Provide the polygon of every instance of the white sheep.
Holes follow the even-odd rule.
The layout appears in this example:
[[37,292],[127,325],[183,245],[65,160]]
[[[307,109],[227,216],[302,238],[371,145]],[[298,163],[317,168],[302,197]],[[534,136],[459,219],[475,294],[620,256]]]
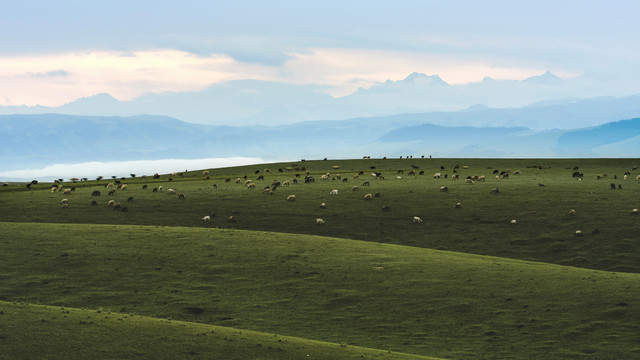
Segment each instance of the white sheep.
[[571,216],[575,216],[576,212],[574,209],[572,209],[569,211],[569,215]]
[[316,218],[316,224],[320,225],[325,224],[325,220],[324,220],[320,218]]
[[580,236],[582,235],[582,231],[580,230],[576,230],[574,234],[576,236]]
[[448,192],[448,187],[446,186],[441,186],[439,189],[440,192]]
[[176,193],[175,189],[171,188],[169,188],[167,192],[170,195],[175,195]]
[[352,189],[352,191],[356,191],[360,188],[357,186],[353,186]]
[[256,185],[255,183],[249,183],[247,186],[248,189],[255,189]]
[[203,175],[209,175],[209,171],[208,170],[204,170],[203,173]]
[[518,222],[514,219],[510,221],[510,224],[514,225]]
[[465,179],[465,183],[468,184],[474,184],[474,181],[470,179]]
[[364,195],[364,199],[367,200],[371,200],[373,196],[371,193],[368,193]]
[[325,209],[326,208],[326,204],[324,202],[320,204],[320,208]]
[[330,191],[330,195],[338,195],[338,189],[334,189]]
[[437,178],[437,179],[441,178],[442,174],[441,176],[441,173],[437,172],[439,173],[435,173],[433,176],[433,178]]
[[158,189],[158,191],[163,191],[163,187],[161,186],[159,186]]
[[62,199],[60,202],[60,204],[68,204],[68,199],[64,198],[66,199]]
[[461,208],[462,205],[459,201],[457,204],[456,202],[455,208]]
[[110,207],[114,206],[115,202],[115,200],[110,200],[107,205]]
[[640,180],[640,176],[639,174],[636,178],[636,180]]
[[638,215],[639,212],[637,208],[633,208],[635,209],[632,209],[631,214],[634,215]]
[[247,186],[252,183],[252,180],[249,179],[245,181],[244,185]]
[[295,195],[290,195],[287,197],[287,201],[295,201],[296,197]]
[[291,181],[287,180],[283,182],[282,185],[283,186],[290,186],[290,182]]
[[420,217],[416,216],[414,216],[413,219],[413,223],[422,223],[423,221]]
[[203,222],[210,222],[211,220],[211,218],[208,214],[206,217],[205,215],[202,219]]

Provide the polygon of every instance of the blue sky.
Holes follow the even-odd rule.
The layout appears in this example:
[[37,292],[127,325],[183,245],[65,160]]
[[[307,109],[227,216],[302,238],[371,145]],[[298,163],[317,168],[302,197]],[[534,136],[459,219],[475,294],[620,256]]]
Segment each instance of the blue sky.
[[600,88],[603,95],[627,95],[639,93],[640,75],[640,25],[636,18],[640,11],[640,3],[631,1],[545,1],[529,2],[499,1],[273,1],[214,2],[208,1],[112,1],[106,2],[72,1],[31,1],[3,3],[0,24],[0,105],[59,105],[84,97],[106,92],[121,100],[130,100],[148,92],[195,91],[220,82],[239,79],[257,79],[299,84],[312,84],[334,96],[343,96],[388,79],[398,80],[415,71],[439,76],[449,83],[458,84],[479,81],[486,76],[498,79],[523,79],[549,70],[564,79],[578,79],[585,88]]

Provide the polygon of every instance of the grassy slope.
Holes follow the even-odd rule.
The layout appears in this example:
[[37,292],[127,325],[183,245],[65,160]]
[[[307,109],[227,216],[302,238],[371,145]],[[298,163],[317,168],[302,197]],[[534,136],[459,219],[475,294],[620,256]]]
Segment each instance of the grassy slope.
[[[640,357],[640,312],[637,301],[640,296],[640,275],[608,272],[376,243],[290,234],[176,227],[56,224],[0,223],[0,292],[5,300],[18,300],[59,306],[98,309],[126,313],[221,325],[346,344],[448,358],[568,358],[619,359]],[[0,344],[8,344],[6,335]]]
[[140,358],[149,359],[222,359],[226,360],[273,359],[428,359],[420,356],[322,342],[210,325],[121,314],[98,310],[89,310],[5,302],[0,301],[0,349],[4,359],[94,359],[99,358],[122,359]]
[[[71,196],[48,192],[48,185],[39,184],[40,191],[27,191],[13,187],[0,189],[3,206],[0,210],[0,218],[6,221],[164,225],[232,228],[322,235],[546,262],[613,271],[640,272],[640,244],[636,238],[639,217],[629,216],[631,208],[640,208],[640,182],[635,180],[636,170],[628,180],[622,180],[623,173],[637,163],[637,159],[575,159],[571,160],[501,159],[371,159],[367,160],[318,161],[301,162],[292,166],[309,170],[317,177],[324,172],[341,173],[349,182],[334,180],[281,187],[271,196],[263,195],[260,189],[274,180],[292,180],[297,170],[277,172],[293,164],[271,164],[211,170],[212,180],[204,180],[201,171],[175,177],[171,183],[165,175],[158,180],[137,178],[124,180],[130,188],[111,197],[106,196],[104,186],[108,181],[72,184],[79,187]],[[470,185],[448,179],[433,179],[432,175],[444,165],[449,176],[455,163],[470,167],[458,170],[462,178],[468,175],[485,175],[488,180]],[[496,181],[491,171],[504,168],[521,169],[522,175]],[[248,190],[243,185],[223,180],[246,176],[258,184],[258,190]],[[425,171],[425,175],[395,177],[398,169],[410,170],[413,165]],[[130,208],[128,213],[113,211],[105,205],[112,198]],[[165,194],[170,185],[187,195],[184,201]],[[573,165],[579,165],[586,177],[579,183],[571,174]],[[384,181],[371,181],[371,166],[387,175]],[[141,189],[143,183],[153,187],[163,184],[165,191],[157,193]],[[264,181],[256,181],[256,169],[262,174],[265,167],[272,169]],[[364,202],[363,195],[368,192],[381,194],[380,198]],[[69,198],[70,208],[61,210],[59,202],[62,197]],[[217,214],[209,225],[199,220],[207,214]],[[417,227],[410,222],[416,214],[426,221]],[[314,226],[317,216],[326,219],[326,226]],[[95,199],[89,195],[94,190],[100,190],[104,195]],[[225,220],[235,211],[238,222],[232,223]],[[622,185],[623,190],[610,190],[610,182]],[[578,239],[573,235],[579,228],[586,235]],[[285,200],[290,193],[298,197],[294,203]],[[391,212],[380,211],[383,204],[391,205]],[[330,189],[339,189],[339,196],[329,196]],[[366,173],[358,179],[352,178],[360,169]],[[499,195],[491,195],[490,190],[497,186],[500,190]],[[606,179],[596,180],[595,175],[609,173]],[[443,185],[450,187],[447,193],[437,191]],[[98,200],[99,207],[90,207],[91,200]],[[360,185],[360,191],[351,192],[352,185]],[[569,209],[576,209],[576,216],[568,216]],[[517,226],[509,226],[510,219],[518,220]],[[371,187],[361,186],[365,180],[370,180]],[[319,209],[320,202],[327,203],[327,209]],[[453,208],[457,202],[463,203],[460,209]],[[129,196],[134,198],[134,203],[126,203]],[[220,186],[216,191],[212,187],[213,182]],[[590,234],[596,227],[599,235]],[[542,169],[532,168],[540,163]]]

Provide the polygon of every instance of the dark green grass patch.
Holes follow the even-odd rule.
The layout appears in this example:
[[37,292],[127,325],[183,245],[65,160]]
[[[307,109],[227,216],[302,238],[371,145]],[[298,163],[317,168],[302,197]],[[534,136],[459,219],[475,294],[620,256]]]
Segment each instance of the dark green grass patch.
[[[365,160],[334,160],[258,165],[210,170],[210,180],[205,180],[201,170],[173,176],[163,175],[158,179],[136,177],[122,180],[129,188],[109,197],[104,186],[113,179],[67,184],[63,187],[77,186],[77,190],[69,195],[49,192],[49,184],[37,184],[33,190],[0,189],[0,218],[5,221],[30,222],[129,224],[244,229],[320,235],[538,261],[612,271],[640,272],[640,242],[636,241],[640,217],[631,215],[631,209],[640,208],[640,182],[634,179],[640,172],[632,169],[638,159],[369,159]],[[300,183],[276,188],[272,195],[264,195],[262,189],[276,180],[282,182],[295,180]],[[483,174],[487,181],[465,184],[464,177]],[[127,213],[108,207],[107,202],[112,199],[128,209]],[[510,168],[510,178],[495,179],[494,171],[502,172]],[[584,175],[582,182],[571,175],[576,164]],[[185,195],[184,200],[166,193],[170,187]],[[304,184],[305,169],[317,180],[313,183]],[[244,186],[245,177],[257,185],[253,191]],[[375,180],[371,174],[375,171],[382,172],[386,180]],[[454,165],[458,165],[459,180],[452,180]],[[69,198],[69,208],[61,208],[61,198]],[[411,223],[414,216],[422,217],[423,224]],[[200,221],[206,215],[213,216],[210,224]],[[316,217],[325,220],[325,225],[316,226]],[[155,193],[150,190],[160,185],[165,189]],[[91,197],[92,191],[101,191],[101,197]],[[285,201],[290,194],[296,195],[296,201]],[[323,181],[319,178],[327,172],[330,180]],[[328,195],[334,188],[340,192],[337,196]],[[374,196],[370,201],[363,198],[368,192]],[[448,186],[448,192],[439,192],[440,186]],[[625,171],[632,172],[627,179],[622,179]],[[443,178],[434,179],[435,172],[441,173]],[[571,208],[576,211],[575,217],[568,214]],[[492,194],[492,188],[498,188],[500,193]],[[381,210],[384,205],[390,206],[388,211]],[[574,236],[579,229],[583,236]],[[94,199],[98,206],[90,206]],[[417,175],[408,175],[414,169]],[[513,175],[519,169],[522,175]],[[265,180],[256,180],[262,174]]]
[[100,310],[89,310],[6,302],[0,301],[0,350],[3,358],[10,359],[177,359],[223,359],[227,360],[270,359],[434,359],[419,356],[315,341],[304,339],[196,323],[152,318]]
[[640,297],[640,275],[608,272],[386,244],[290,234],[187,227],[1,223],[0,229],[0,292],[4,300],[93,309],[233,327],[327,341],[333,343],[456,359],[537,358],[621,359],[639,357],[640,312],[637,301]]

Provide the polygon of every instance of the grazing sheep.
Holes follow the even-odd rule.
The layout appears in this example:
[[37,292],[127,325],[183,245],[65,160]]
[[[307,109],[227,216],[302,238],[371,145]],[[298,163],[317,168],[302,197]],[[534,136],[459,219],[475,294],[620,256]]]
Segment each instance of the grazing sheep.
[[334,189],[330,191],[330,195],[338,195],[338,190],[336,189]]
[[576,236],[580,236],[582,235],[582,231],[580,230],[576,230],[574,234]]
[[273,194],[273,190],[269,187],[267,187],[263,189],[263,193],[266,194],[271,194],[269,195]]
[[414,216],[412,222],[415,223],[422,223],[423,221],[420,217],[416,216]]
[[99,196],[101,195],[100,191],[93,191],[91,195],[92,196]]
[[158,191],[163,191],[163,187],[161,186],[159,186],[158,189]]
[[383,205],[382,207],[382,211],[390,211],[390,205]]
[[325,220],[324,220],[320,218],[316,218],[316,224],[321,225],[325,224]]
[[185,199],[185,194],[181,193],[178,193],[178,199]]
[[368,181],[366,181],[362,183],[362,186],[370,186],[370,182]]
[[291,184],[289,180],[287,180],[283,182],[282,185],[283,186],[290,186],[290,184]]
[[440,192],[448,192],[448,187],[446,186],[441,186],[439,189]]
[[467,184],[474,184],[474,181],[470,179],[466,179],[465,182]]
[[352,191],[356,191],[360,188],[357,186],[353,186],[352,189]]
[[50,189],[52,193],[56,192],[57,191],[57,187],[53,187]]
[[134,201],[133,197],[129,197],[127,200],[127,202],[133,202]]
[[379,193],[375,193],[374,196],[375,198],[379,198],[381,195],[381,193],[377,192]]
[[547,186],[543,183],[538,183],[538,186],[542,187]]
[[515,170],[517,171],[514,171],[513,175],[521,175],[521,171],[519,170]]
[[640,176],[639,174],[636,178],[636,180],[640,180]]
[[571,216],[575,216],[576,212],[574,209],[572,209],[569,211],[569,215]]
[[126,184],[121,184],[117,187],[119,188],[117,189],[124,190],[129,186]]
[[111,190],[108,192],[108,196],[112,196],[115,195],[116,191],[117,190]]
[[482,182],[486,181],[486,180],[485,176],[481,175],[482,176],[478,176],[477,179],[478,181],[482,181]]
[[157,192],[158,190],[159,189],[154,187],[152,190],[153,193]]
[[68,204],[68,199],[64,198],[66,199],[62,199],[60,202],[60,204]]
[[455,208],[461,208],[462,204],[458,202],[458,203],[455,204]]
[[631,214],[634,215],[638,215],[639,212],[637,208],[633,209],[632,208]]
[[248,189],[255,189],[256,185],[255,183],[249,183],[247,186]]
[[623,177],[623,180],[627,180],[628,175],[625,174]]
[[64,195],[68,195],[71,194],[71,189],[64,189],[63,193]]
[[510,224],[514,225],[518,222],[514,219],[510,221]]
[[110,207],[111,207],[115,204],[115,200],[112,199],[111,201],[110,199],[107,205]]
[[211,217],[208,215],[206,216],[204,216],[201,220],[204,222],[209,222],[211,221]]
[[113,205],[113,209],[115,210],[119,210],[121,207],[120,203],[119,202],[115,202]]
[[91,203],[91,206],[97,206],[97,204],[98,206],[97,201],[93,200]]
[[499,189],[496,187],[497,188],[493,188],[490,192],[491,194],[495,194],[499,193]]
[[325,209],[326,208],[326,204],[324,202],[320,204],[320,208]]
[[68,203],[63,203],[65,204],[62,204],[61,208],[68,208]]
[[142,189],[145,190],[148,188],[148,184],[147,186],[146,184],[142,186]]
[[167,192],[170,195],[175,195],[176,193],[175,189],[171,188],[169,188]]
[[456,174],[452,175],[452,180],[457,180],[459,178],[459,174]]
[[205,175],[209,175],[209,171],[208,170],[204,170],[202,174]]
[[371,193],[368,193],[364,195],[364,200],[371,200],[373,196]]
[[289,201],[295,201],[296,197],[295,195],[289,195],[286,200]]
[[437,179],[441,178],[442,174],[441,176],[441,173],[437,172],[439,173],[435,173],[433,176],[433,178],[437,178]]

